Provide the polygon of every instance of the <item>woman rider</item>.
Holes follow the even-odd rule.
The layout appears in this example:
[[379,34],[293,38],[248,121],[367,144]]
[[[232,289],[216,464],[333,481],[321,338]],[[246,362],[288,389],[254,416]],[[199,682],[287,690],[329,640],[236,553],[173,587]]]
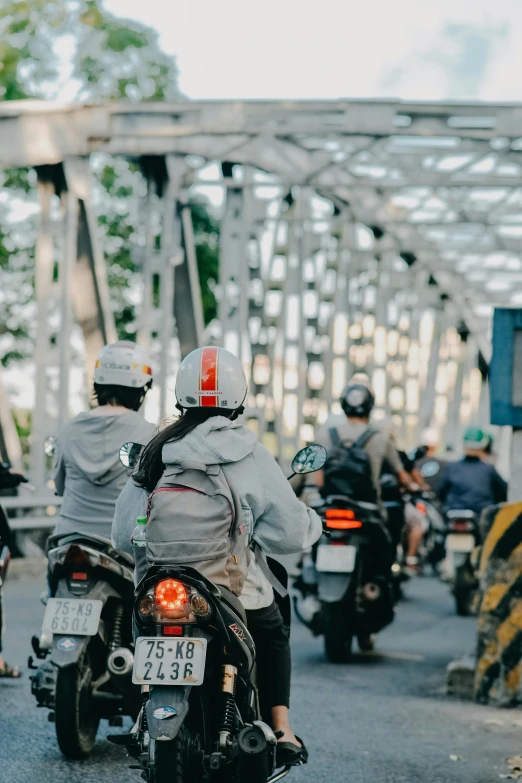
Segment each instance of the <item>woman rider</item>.
[[[167,465],[187,458],[208,465],[220,464],[233,493],[240,498],[242,519],[248,528],[250,543],[255,543],[265,552],[279,554],[299,552],[312,545],[320,536],[322,529],[320,518],[298,500],[273,457],[252,432],[237,421],[247,393],[247,383],[240,361],[224,348],[206,347],[195,350],[184,359],[177,375],[175,392],[181,417],[155,437],[144,450],[138,471],[129,480],[117,503],[113,527],[113,544],[118,549],[132,554],[131,535],[137,516],[145,513],[148,497],[160,480]],[[258,685],[263,716],[276,732],[282,732],[278,744],[278,764],[302,763],[309,757],[303,743],[292,732],[288,718],[291,668],[289,640],[270,583],[252,557],[240,599],[246,611],[248,626],[255,643],[258,663]]]

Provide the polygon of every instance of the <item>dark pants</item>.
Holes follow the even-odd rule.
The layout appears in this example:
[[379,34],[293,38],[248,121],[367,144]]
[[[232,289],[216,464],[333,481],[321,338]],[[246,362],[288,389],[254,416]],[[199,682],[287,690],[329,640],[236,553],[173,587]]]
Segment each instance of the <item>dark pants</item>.
[[271,708],[275,706],[284,706],[289,707],[290,699],[291,659],[289,637],[280,610],[274,601],[270,606],[256,610],[246,610],[247,625],[255,643],[257,662],[257,682],[262,716],[264,720],[269,721]]

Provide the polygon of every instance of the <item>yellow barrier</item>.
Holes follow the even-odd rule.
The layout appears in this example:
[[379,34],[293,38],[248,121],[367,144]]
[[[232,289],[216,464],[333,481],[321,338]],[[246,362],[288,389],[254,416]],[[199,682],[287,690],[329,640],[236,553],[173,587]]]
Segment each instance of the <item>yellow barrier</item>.
[[474,686],[474,696],[477,702],[507,706],[522,702],[522,502],[498,505],[486,510],[481,520],[481,527],[488,531],[480,556],[479,575],[480,584],[476,666]]

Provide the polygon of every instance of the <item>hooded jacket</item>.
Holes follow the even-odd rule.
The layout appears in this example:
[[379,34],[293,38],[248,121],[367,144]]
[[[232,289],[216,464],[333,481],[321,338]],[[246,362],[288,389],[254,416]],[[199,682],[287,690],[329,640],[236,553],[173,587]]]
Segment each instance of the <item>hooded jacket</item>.
[[57,437],[55,456],[55,480],[56,494],[63,496],[59,519],[54,533],[82,532],[94,534],[110,539],[112,521],[116,501],[128,477],[128,471],[119,461],[119,450],[126,441],[147,444],[156,428],[133,410],[122,414],[98,415],[91,413],[81,413],[64,425]]
[[[288,554],[302,551],[312,545],[321,536],[322,524],[316,513],[297,500],[292,489],[272,455],[256,438],[254,434],[241,424],[217,415],[205,421],[180,441],[164,444],[162,456],[165,467],[189,459],[209,466],[218,464],[222,467],[233,494],[239,498],[243,522],[246,526],[250,543],[256,542],[265,553]],[[117,502],[112,531],[113,545],[120,551],[133,554],[131,535],[138,516],[145,515],[148,493],[130,478]],[[264,608],[273,602],[272,587],[252,557],[240,599],[247,610]]]

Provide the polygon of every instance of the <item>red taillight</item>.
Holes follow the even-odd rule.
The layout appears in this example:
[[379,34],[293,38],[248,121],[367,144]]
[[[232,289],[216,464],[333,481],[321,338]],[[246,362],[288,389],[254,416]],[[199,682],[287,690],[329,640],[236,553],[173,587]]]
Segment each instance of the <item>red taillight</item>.
[[64,564],[89,564],[90,560],[88,554],[83,551],[79,545],[73,545],[69,547],[64,560]]
[[88,578],[87,573],[83,572],[73,572],[72,577],[73,580],[80,581],[86,581]]
[[355,512],[350,509],[326,509],[326,519],[340,519],[351,520],[355,519]]
[[173,636],[182,636],[183,634],[183,627],[181,626],[165,626],[164,625],[163,630],[164,635]]
[[187,590],[184,584],[174,579],[167,579],[159,582],[155,587],[155,599],[156,605],[163,617],[178,619],[186,616],[185,608],[188,603],[188,595]]
[[326,519],[326,527],[330,529],[342,530],[357,529],[362,527],[363,523],[359,520],[339,519]]
[[420,501],[419,500],[416,504],[416,507],[419,512],[424,515],[428,514],[427,513],[427,511],[426,507],[424,503]]
[[474,527],[473,523],[465,520],[455,520],[451,522],[450,527],[453,531],[460,532],[464,532],[473,531]]

